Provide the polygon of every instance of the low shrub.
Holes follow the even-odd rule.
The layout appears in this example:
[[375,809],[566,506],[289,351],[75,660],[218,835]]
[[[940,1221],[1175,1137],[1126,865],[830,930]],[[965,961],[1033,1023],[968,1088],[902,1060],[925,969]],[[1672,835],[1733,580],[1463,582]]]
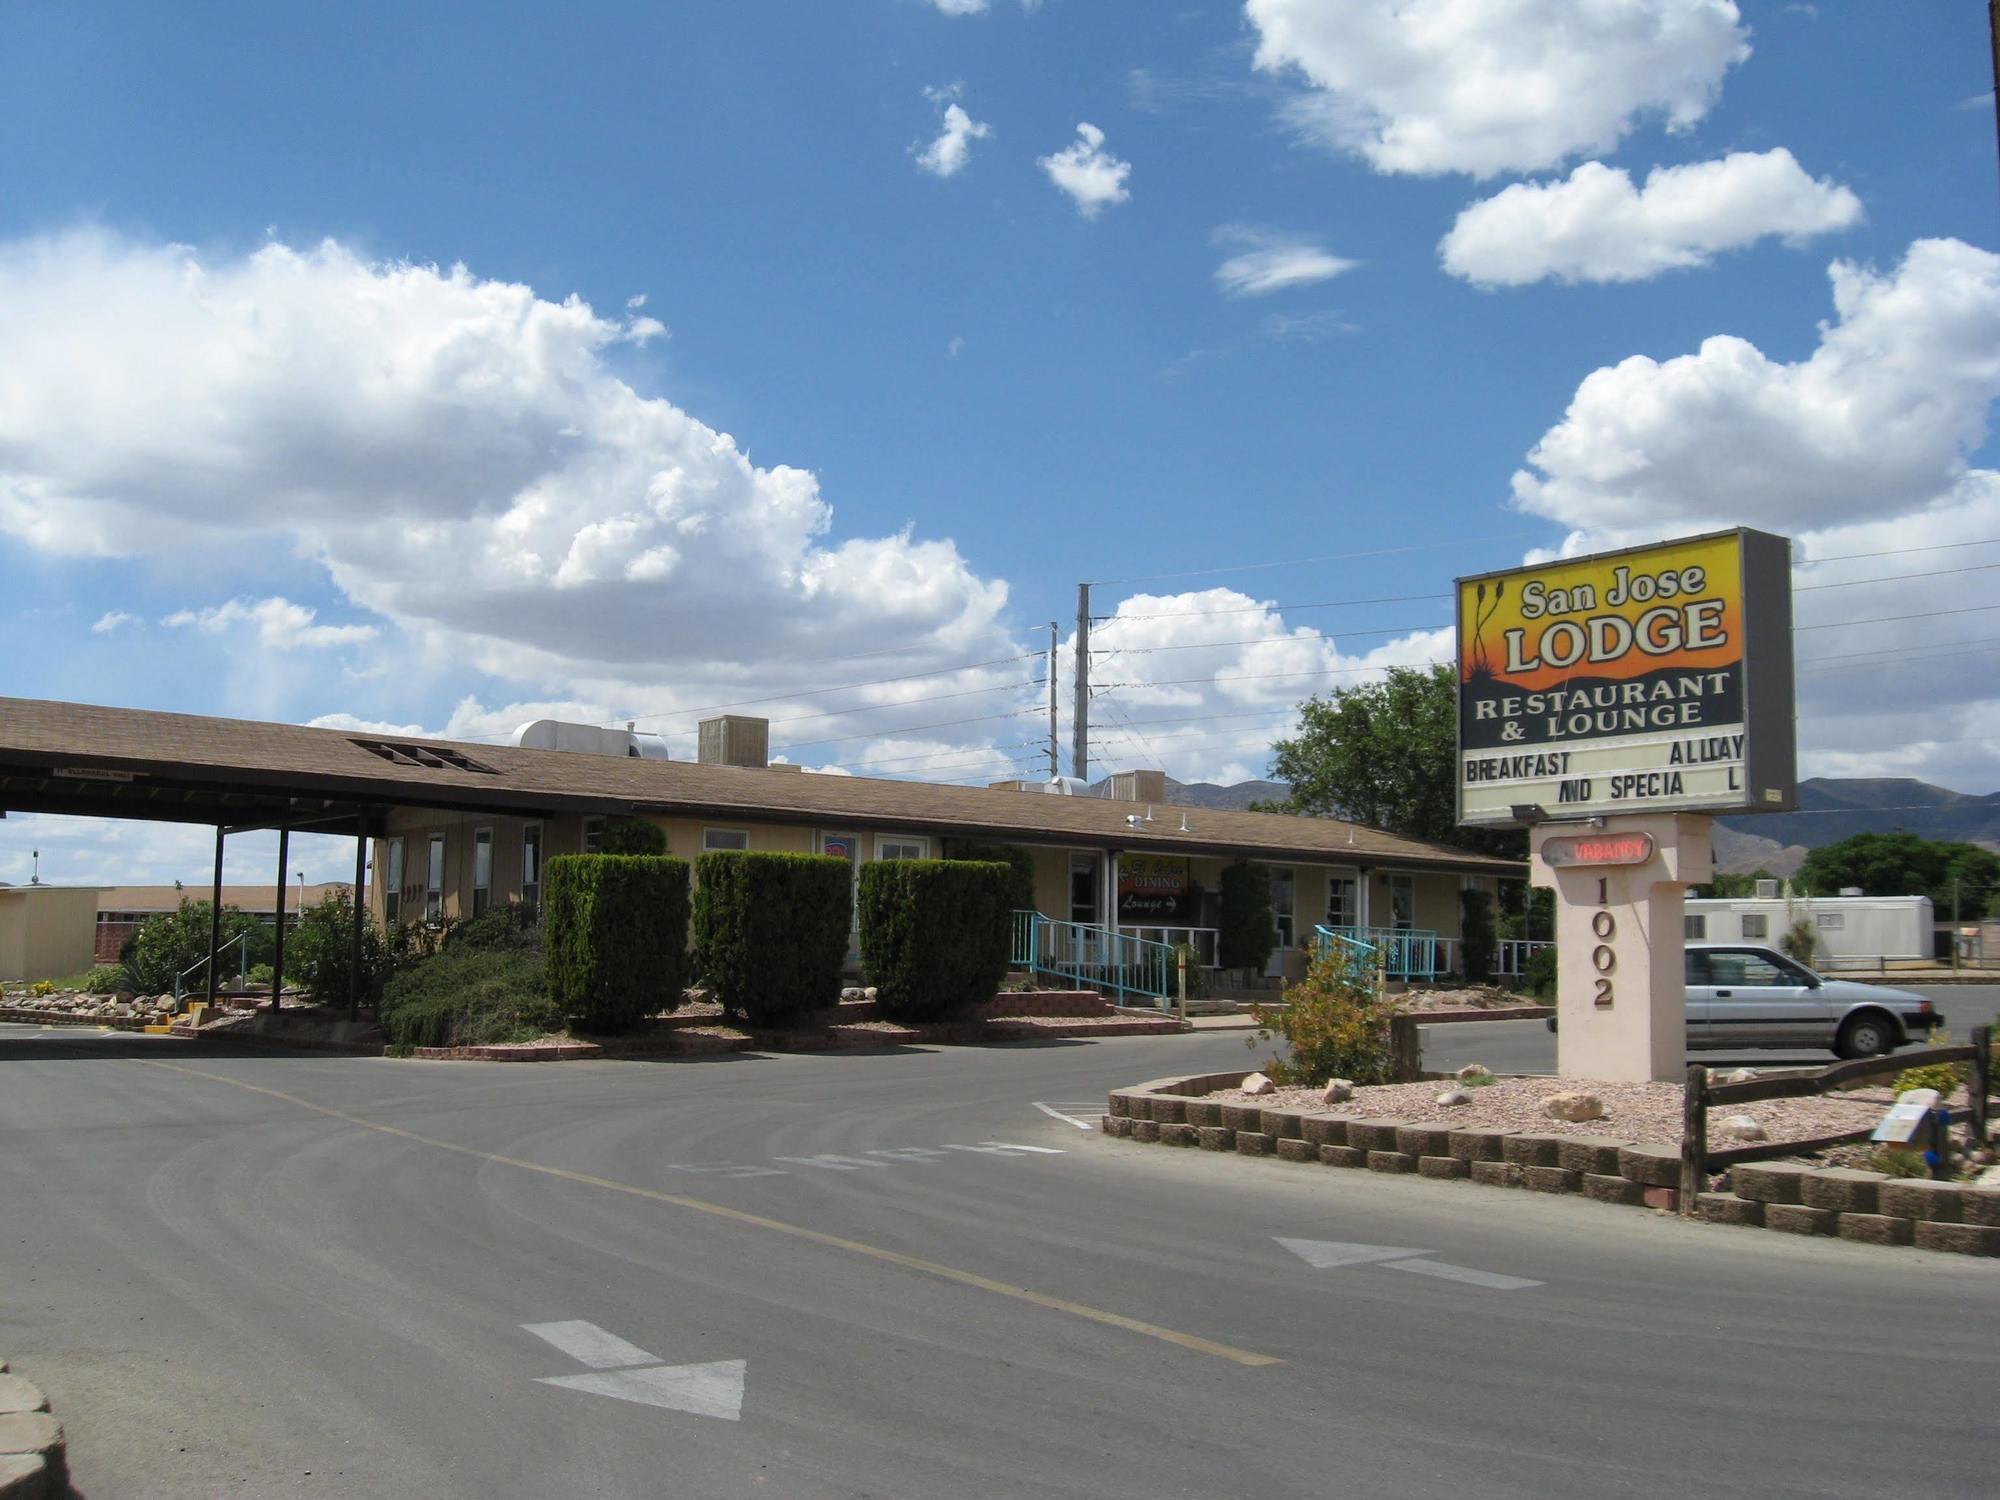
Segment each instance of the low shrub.
[[867,981],[875,987],[881,1013],[899,1021],[927,1021],[994,997],[1009,965],[1015,872],[1002,862],[891,860],[867,864],[861,871],[859,907],[861,953]]
[[849,861],[834,856],[717,850],[699,856],[691,926],[703,985],[726,1012],[756,1026],[769,1025],[837,1004],[853,920],[853,875]]
[[244,977],[247,984],[269,986],[274,976],[274,970],[271,964],[265,963],[260,963],[249,968]]
[[[654,855],[601,855],[558,856],[546,862],[543,935],[549,996],[557,1008],[589,1031],[624,1030],[642,1018],[676,1008],[684,999],[689,908],[687,862]],[[488,912],[478,932],[456,941],[476,952],[480,942],[502,939],[519,924]]]
[[56,988],[91,994],[109,994],[127,987],[124,968],[116,964],[100,964],[80,973],[66,977],[54,982]]
[[1273,1011],[1257,1005],[1252,1013],[1261,1030],[1245,1044],[1252,1047],[1280,1036],[1290,1045],[1288,1058],[1271,1057],[1262,1070],[1277,1083],[1288,1085],[1320,1084],[1339,1076],[1361,1085],[1394,1082],[1390,1021],[1400,1008],[1383,994],[1379,960],[1337,943],[1311,961],[1304,979],[1285,988],[1283,1009]]
[[540,914],[536,908],[516,902],[490,909],[482,915],[453,922],[444,929],[440,945],[444,949],[491,949],[524,948],[540,950],[543,944]]
[[608,821],[599,837],[596,853],[606,855],[665,856],[668,850],[667,835],[662,826],[647,819],[635,817],[616,817]]
[[[353,935],[355,908],[350,892],[340,888],[300,913],[296,927],[289,932],[285,951],[287,979],[321,1001],[344,1003],[348,1000],[353,969]],[[365,909],[362,914],[362,942],[359,997],[364,1002],[375,1003],[393,966],[393,957],[379,925]]]
[[1903,1147],[1884,1146],[1871,1153],[1865,1160],[1865,1168],[1895,1178],[1924,1178],[1930,1175],[1929,1166],[1921,1152]]
[[1557,984],[1557,950],[1553,944],[1532,952],[1523,966],[1522,988],[1537,999],[1546,1002],[1554,1002]]
[[1894,1080],[1894,1090],[1899,1095],[1915,1089],[1935,1089],[1941,1101],[1945,1100],[1966,1081],[1967,1073],[1960,1065],[1949,1063],[1934,1063],[1903,1070]]
[[[120,952],[130,988],[141,994],[172,993],[176,977],[206,959],[211,929],[211,903],[184,897],[175,911],[156,913],[130,935]],[[270,961],[273,950],[273,929],[236,908],[224,906],[221,916],[221,941],[226,949],[218,960],[225,976],[237,970],[240,948],[227,946],[247,932],[247,964]],[[189,987],[206,988],[206,965],[188,976]]]
[[55,982],[47,979],[33,981],[28,987],[29,994],[37,998],[44,997],[54,994],[58,988]]
[[380,1023],[386,1038],[393,1048],[460,1046],[531,1040],[563,1028],[565,1016],[549,996],[542,955],[530,948],[481,948],[463,946],[407,962],[385,982],[379,1006]]

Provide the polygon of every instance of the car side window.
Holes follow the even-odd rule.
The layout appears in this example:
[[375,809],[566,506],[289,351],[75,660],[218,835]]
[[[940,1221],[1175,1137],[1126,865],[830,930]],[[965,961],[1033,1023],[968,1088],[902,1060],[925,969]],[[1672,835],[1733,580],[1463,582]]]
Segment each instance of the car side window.
[[1745,987],[1794,987],[1801,982],[1798,977],[1766,959],[1754,954],[1731,955],[1740,966],[1740,977],[1733,982]]
[[1710,974],[1710,983],[1719,986],[1738,986],[1744,984],[1742,961],[1742,954],[1712,953],[1707,956]]
[[1691,950],[1685,953],[1685,966],[1686,970],[1685,983],[1690,986],[1704,986],[1712,983],[1708,952]]

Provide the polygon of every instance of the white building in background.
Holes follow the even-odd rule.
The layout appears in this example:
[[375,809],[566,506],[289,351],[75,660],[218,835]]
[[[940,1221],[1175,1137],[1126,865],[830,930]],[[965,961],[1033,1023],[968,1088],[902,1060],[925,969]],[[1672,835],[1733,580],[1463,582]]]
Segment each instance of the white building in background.
[[1742,898],[1689,898],[1685,904],[1685,939],[1690,942],[1746,942],[1781,948],[1787,933],[1800,921],[1810,923],[1814,939],[1814,961],[1836,966],[1858,960],[1927,961],[1934,957],[1934,916],[1931,900],[1922,896],[1872,897],[1850,892],[1831,897],[1784,896],[1776,880],[1759,881],[1757,896]]

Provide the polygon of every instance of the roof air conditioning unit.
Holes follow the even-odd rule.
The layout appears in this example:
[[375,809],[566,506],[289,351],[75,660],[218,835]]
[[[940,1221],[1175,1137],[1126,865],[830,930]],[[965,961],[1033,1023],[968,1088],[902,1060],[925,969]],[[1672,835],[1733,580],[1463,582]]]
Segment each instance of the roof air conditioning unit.
[[1756,899],[1763,900],[1774,900],[1780,898],[1780,882],[1775,879],[1758,879],[1755,884],[1755,891]]

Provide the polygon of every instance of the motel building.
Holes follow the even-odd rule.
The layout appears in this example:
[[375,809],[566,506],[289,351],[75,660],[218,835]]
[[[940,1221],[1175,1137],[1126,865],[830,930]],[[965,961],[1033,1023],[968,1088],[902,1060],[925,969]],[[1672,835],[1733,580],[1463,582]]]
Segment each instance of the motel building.
[[732,715],[702,722],[695,761],[663,759],[657,740],[627,730],[543,723],[523,728],[518,744],[472,744],[36,700],[0,699],[0,808],[214,825],[218,862],[228,833],[255,829],[352,835],[368,908],[387,925],[439,924],[512,902],[539,904],[544,863],[554,855],[593,851],[612,818],[646,818],[665,830],[668,854],[693,861],[705,851],[755,850],[832,855],[858,869],[869,860],[954,857],[974,845],[1013,844],[1032,857],[1036,917],[1016,916],[1017,945],[1032,926],[1037,962],[1080,979],[1131,973],[1131,952],[1190,943],[1205,966],[1215,967],[1221,871],[1235,861],[1268,867],[1276,948],[1265,975],[1294,978],[1328,933],[1377,943],[1394,978],[1424,980],[1457,970],[1462,892],[1524,878],[1524,866],[1337,820],[1169,805],[1162,772],[1119,772],[1102,796],[1068,783],[1006,782],[980,788],[813,773],[767,760],[767,721]]

